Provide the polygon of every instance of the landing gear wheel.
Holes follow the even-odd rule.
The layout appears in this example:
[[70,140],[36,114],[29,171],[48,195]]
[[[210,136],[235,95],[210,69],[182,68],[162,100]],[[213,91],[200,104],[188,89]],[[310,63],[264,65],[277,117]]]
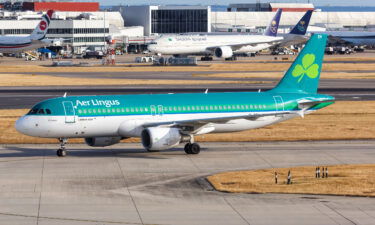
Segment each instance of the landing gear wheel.
[[189,154],[199,154],[200,152],[200,146],[198,144],[194,143],[192,145],[191,143],[190,150],[191,153]]
[[57,153],[56,151],[57,156],[61,157],[65,157],[67,154],[67,150],[66,152],[65,146],[68,140],[67,138],[59,138],[60,146],[60,147],[57,151]]
[[67,153],[68,152],[64,149],[61,149],[57,150],[56,154],[57,152],[57,156],[61,157],[65,157]]
[[184,148],[185,153],[188,154],[192,154],[191,149],[191,144],[189,143],[187,143]]

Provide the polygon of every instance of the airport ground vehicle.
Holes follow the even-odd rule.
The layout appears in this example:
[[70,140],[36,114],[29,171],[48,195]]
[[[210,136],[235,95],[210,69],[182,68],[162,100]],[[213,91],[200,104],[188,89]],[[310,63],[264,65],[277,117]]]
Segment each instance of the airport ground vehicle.
[[85,54],[84,53],[82,57],[85,59],[89,59],[92,58],[101,59],[105,56],[104,55],[102,51],[86,51]]

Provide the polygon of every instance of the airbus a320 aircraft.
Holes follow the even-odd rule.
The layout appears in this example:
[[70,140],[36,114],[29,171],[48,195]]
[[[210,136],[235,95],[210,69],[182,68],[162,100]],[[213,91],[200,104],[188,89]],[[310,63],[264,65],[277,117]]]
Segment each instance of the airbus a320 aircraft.
[[131,137],[140,137],[144,148],[149,151],[155,151],[173,148],[181,143],[186,143],[184,150],[188,154],[199,154],[200,146],[194,142],[194,136],[209,133],[232,132],[258,128],[277,123],[313,112],[334,103],[334,97],[317,93],[327,35],[313,35],[279,83],[274,89],[261,93],[243,92],[172,94],[161,94],[90,96],[75,96],[55,98],[43,101],[37,104],[25,115],[17,120],[15,127],[20,132],[30,136],[59,139],[62,147],[56,152],[58,156],[66,156],[65,144],[68,138],[85,138],[86,143],[90,146],[97,147],[109,146],[118,143],[123,139]]
[[52,44],[52,42],[45,39],[47,33],[51,18],[54,12],[53,10],[49,10],[42,18],[40,22],[34,30],[31,35],[22,37],[20,36],[0,36],[0,53],[15,53],[22,52],[39,48],[48,45]]

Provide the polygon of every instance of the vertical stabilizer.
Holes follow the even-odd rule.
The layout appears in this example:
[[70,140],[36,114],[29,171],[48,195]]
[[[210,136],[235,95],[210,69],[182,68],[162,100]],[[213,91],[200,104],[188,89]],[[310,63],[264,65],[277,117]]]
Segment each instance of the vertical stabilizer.
[[323,59],[327,38],[327,34],[314,34],[306,44],[305,46],[293,63],[277,86],[270,92],[295,93],[317,93],[322,66]]
[[282,10],[283,9],[279,8],[276,13],[275,15],[266,29],[263,35],[270,36],[276,37],[277,35],[279,24],[282,12]]
[[303,35],[305,35],[311,18],[313,11],[314,10],[308,10],[301,19],[290,32],[290,34]]
[[52,16],[54,12],[53,10],[48,10],[46,14],[44,15],[43,15],[42,19],[30,36],[30,39],[33,40],[40,40],[44,39],[47,33],[50,23]]

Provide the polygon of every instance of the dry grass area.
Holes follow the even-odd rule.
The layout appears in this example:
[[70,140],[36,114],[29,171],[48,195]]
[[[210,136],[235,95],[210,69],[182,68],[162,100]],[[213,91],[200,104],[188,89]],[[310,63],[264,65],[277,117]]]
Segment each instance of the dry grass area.
[[[328,178],[315,179],[315,167],[311,166],[306,167],[267,169],[249,171],[227,172],[214,175],[208,177],[209,182],[214,186],[216,190],[228,192],[241,193],[287,193],[310,194],[348,195],[353,196],[370,196],[375,197],[375,164],[368,165],[342,165],[328,166],[328,170],[329,174]],[[290,169],[293,181],[291,185],[286,185],[287,174]],[[276,171],[278,174],[278,184],[275,184],[274,175]]]
[[[297,118],[267,127],[259,129],[245,131],[241,132],[220,134],[209,134],[196,137],[197,142],[214,141],[221,141],[225,142],[230,141],[287,141],[310,140],[338,140],[361,139],[373,139],[375,136],[375,101],[343,101],[334,104],[313,114],[307,115],[303,118]],[[29,110],[0,110],[0,144],[23,143],[58,143],[55,140],[29,137],[18,133],[14,128],[14,124],[17,118]],[[135,138],[126,140],[125,142],[136,142],[140,140]],[[83,140],[78,140],[74,142],[80,142]]]
[[156,80],[148,79],[113,79],[93,78],[89,79],[85,78],[78,78],[62,77],[43,75],[17,74],[0,74],[0,86],[34,86],[73,85],[184,85],[207,84],[223,84],[246,83],[250,84],[261,83],[267,83],[263,81],[235,81],[201,80],[172,80],[154,79]]
[[[21,73],[30,72],[34,73],[43,72],[62,72],[60,71],[79,73],[102,72],[153,72],[179,72],[210,71],[276,71],[285,71],[290,67],[291,63],[270,63],[254,62],[252,61],[248,63],[221,63],[209,64],[194,66],[164,66],[166,67],[147,65],[121,65],[109,67],[105,66],[79,67],[48,67],[36,65],[16,65],[12,66],[0,65],[0,73]],[[332,71],[355,70],[375,70],[375,63],[363,63],[359,64],[353,63],[330,63],[323,65],[323,71]]]
[[[245,73],[226,73],[204,74],[193,74],[193,76],[200,77],[212,77],[231,78],[274,78],[281,79],[284,74],[284,72],[261,72],[249,73],[243,72]],[[358,73],[336,72],[324,72],[320,75],[322,79],[343,79],[341,78],[348,79],[375,79],[375,73]]]

